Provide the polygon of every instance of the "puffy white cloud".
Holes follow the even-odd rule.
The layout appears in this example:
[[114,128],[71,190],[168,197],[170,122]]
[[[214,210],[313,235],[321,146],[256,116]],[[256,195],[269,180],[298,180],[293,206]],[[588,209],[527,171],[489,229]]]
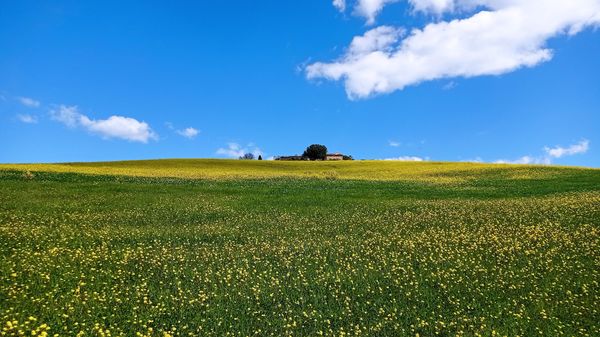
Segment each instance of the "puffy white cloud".
[[120,116],[111,116],[107,119],[101,120],[94,120],[85,115],[80,113],[77,106],[69,106],[61,105],[50,111],[52,118],[72,128],[80,127],[98,135],[104,138],[115,138],[138,142],[146,143],[151,139],[157,139],[157,136],[147,123],[139,121],[133,118]]
[[399,156],[401,157],[387,158],[383,160],[390,161],[408,161],[419,162],[428,160],[428,158],[424,158],[415,156]]
[[199,130],[196,129],[192,127],[190,127],[180,130],[175,131],[180,135],[189,139],[193,139],[194,138],[199,134]]
[[80,122],[85,128],[106,138],[117,138],[146,143],[148,140],[156,137],[147,123],[138,121],[132,118],[120,116],[111,116],[105,120],[93,120],[83,115]]
[[589,149],[589,140],[583,140],[578,143],[565,148],[561,147],[562,146],[557,146],[553,148],[545,147],[544,149],[548,156],[555,158],[560,158],[564,156],[569,156],[578,154],[582,154],[586,153]]
[[230,142],[226,148],[220,148],[215,152],[219,155],[222,155],[233,158],[238,158],[242,156],[247,153],[252,153],[256,158],[264,153],[256,146],[252,143],[249,143],[245,148],[239,144],[234,142]]
[[340,12],[344,12],[346,8],[346,1],[344,0],[333,0],[333,4]]
[[23,105],[27,107],[34,108],[36,108],[40,106],[41,104],[40,102],[34,99],[26,97],[16,97],[16,100]]
[[37,117],[32,115],[26,114],[18,114],[17,117],[21,122],[29,124],[34,124],[38,122],[38,121]]
[[[588,27],[600,25],[600,0],[456,0],[452,1],[410,0],[416,10],[436,13],[475,10],[471,17],[427,24],[424,28],[412,30],[408,36],[402,38],[402,30],[386,26],[375,28],[354,39],[344,55],[339,59],[329,63],[318,62],[305,67],[308,79],[321,78],[344,81],[347,94],[353,99],[400,90],[408,86],[435,79],[503,74],[525,67],[533,67],[552,58],[553,52],[545,45],[549,39],[562,34],[575,34]],[[383,6],[392,1],[378,0],[360,0],[355,9],[364,14],[368,21],[372,21]]]
[[388,145],[392,147],[397,147],[401,146],[401,143],[399,142],[390,140],[389,142],[388,140]]
[[405,31],[401,29],[389,26],[381,26],[368,31],[362,36],[354,37],[348,49],[348,54],[357,57],[368,54],[375,51],[380,51],[389,52],[393,51],[393,45],[396,44]]

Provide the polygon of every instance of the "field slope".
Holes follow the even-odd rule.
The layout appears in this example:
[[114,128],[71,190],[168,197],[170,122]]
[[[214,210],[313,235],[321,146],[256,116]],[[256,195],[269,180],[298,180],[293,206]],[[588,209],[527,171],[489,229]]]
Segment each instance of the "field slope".
[[161,160],[95,163],[0,165],[0,335],[121,336],[283,336],[288,335],[457,336],[599,336],[600,328],[600,170],[578,168],[494,165],[455,163],[346,162],[330,163],[209,160]]

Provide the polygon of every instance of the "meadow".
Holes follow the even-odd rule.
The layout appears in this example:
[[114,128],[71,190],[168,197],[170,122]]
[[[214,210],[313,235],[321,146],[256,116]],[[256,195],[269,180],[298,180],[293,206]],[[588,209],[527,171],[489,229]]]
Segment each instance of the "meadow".
[[568,167],[494,165],[457,163],[345,162],[288,162],[217,160],[160,160],[100,163],[0,165],[0,335],[79,336],[579,336],[600,336],[600,170]]

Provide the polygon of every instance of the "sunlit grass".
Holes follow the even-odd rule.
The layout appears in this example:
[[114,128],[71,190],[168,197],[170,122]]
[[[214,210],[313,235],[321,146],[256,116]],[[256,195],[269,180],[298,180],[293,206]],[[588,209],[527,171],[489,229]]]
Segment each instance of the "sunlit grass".
[[348,163],[284,163],[198,160],[173,160],[90,164],[2,166],[0,184],[0,335],[119,336],[312,336],[317,335],[426,336],[599,336],[600,328],[600,171],[591,169],[463,164],[358,162]]

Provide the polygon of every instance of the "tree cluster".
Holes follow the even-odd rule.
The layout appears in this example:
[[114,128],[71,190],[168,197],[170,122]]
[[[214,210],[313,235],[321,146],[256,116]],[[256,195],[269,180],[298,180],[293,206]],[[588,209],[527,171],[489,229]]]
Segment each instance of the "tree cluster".
[[324,160],[326,159],[327,151],[327,147],[323,145],[317,144],[313,144],[309,146],[308,146],[304,152],[302,156],[309,159],[310,160]]
[[[238,158],[241,160],[254,160],[255,158],[255,155],[252,153],[246,153]],[[255,159],[260,160],[263,160],[262,155],[259,154],[257,158]]]

